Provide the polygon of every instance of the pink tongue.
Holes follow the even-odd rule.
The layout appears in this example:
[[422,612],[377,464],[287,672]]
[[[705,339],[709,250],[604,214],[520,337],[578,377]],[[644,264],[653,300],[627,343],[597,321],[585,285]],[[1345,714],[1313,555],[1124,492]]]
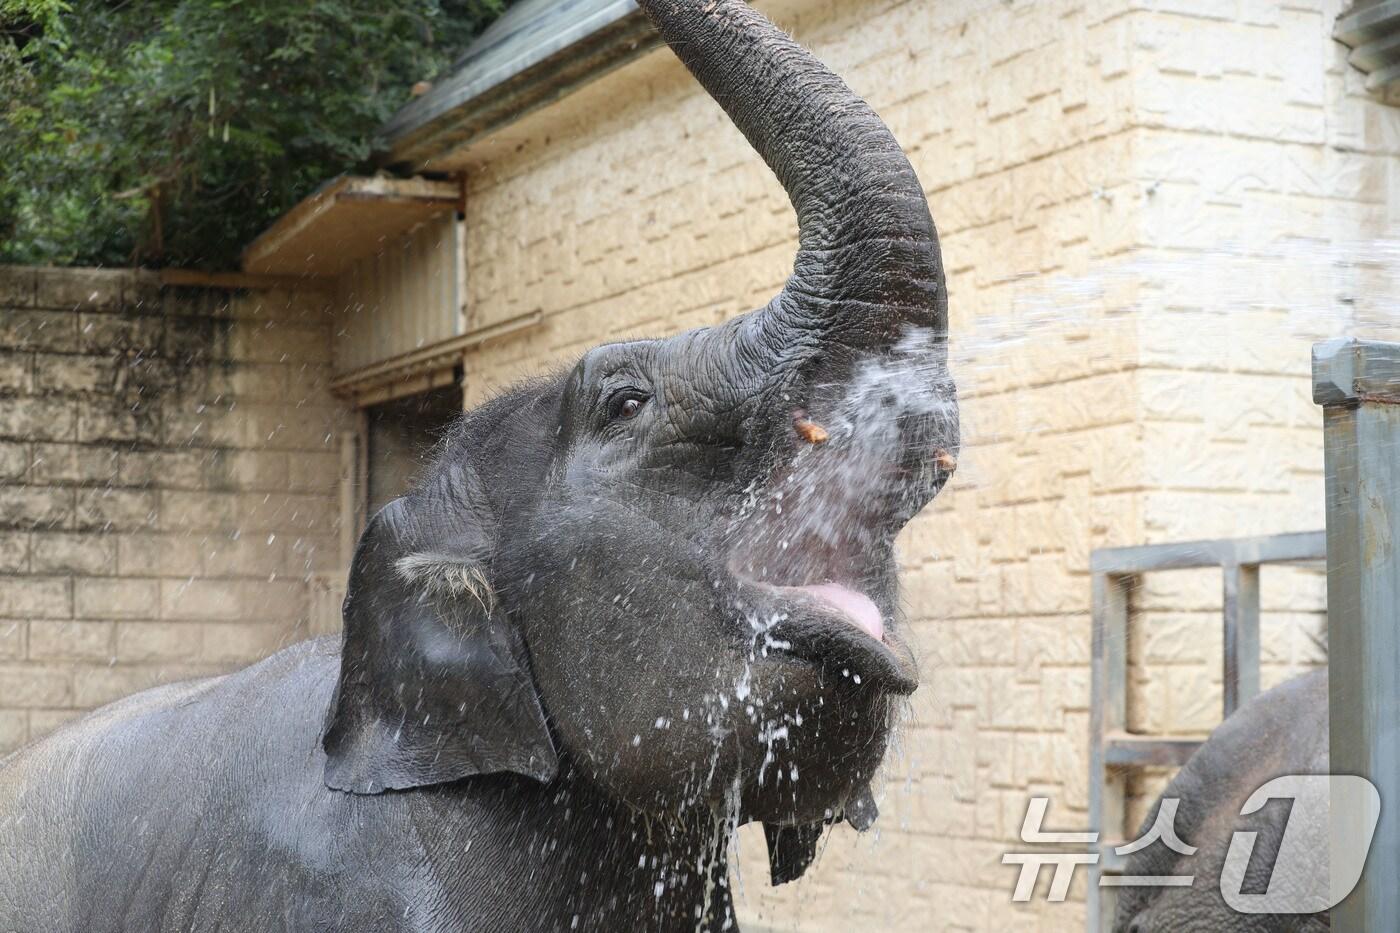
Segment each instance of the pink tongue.
[[864,594],[838,584],[827,583],[797,587],[792,589],[806,594],[847,616],[856,626],[878,641],[883,641],[883,624],[880,611],[870,598]]

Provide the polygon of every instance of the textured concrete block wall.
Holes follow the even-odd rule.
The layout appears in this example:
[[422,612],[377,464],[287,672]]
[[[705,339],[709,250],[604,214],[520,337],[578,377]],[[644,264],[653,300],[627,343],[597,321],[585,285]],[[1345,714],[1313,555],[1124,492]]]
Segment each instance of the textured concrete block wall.
[[[1142,496],[1146,541],[1322,529],[1325,522],[1320,409],[1310,400],[1311,343],[1345,333],[1395,333],[1393,239],[1400,230],[1400,187],[1391,182],[1400,145],[1400,111],[1366,94],[1363,75],[1346,64],[1346,50],[1329,37],[1342,1],[1310,0],[1292,3],[1170,4],[1136,17],[1135,94],[1142,129],[1137,133],[1144,247],[1139,262],[1144,297],[1138,316],[1143,369],[1141,383],[1148,477]],[[1186,574],[1151,577],[1136,596],[1139,624],[1130,701],[1133,726],[1180,733],[1206,730],[1218,721],[1221,696],[1218,615],[1221,599],[1218,575]],[[1326,662],[1325,577],[1321,571],[1270,570],[1263,572],[1263,683],[1266,687]],[[1138,809],[1157,792],[1161,777],[1140,783]]]
[[[780,891],[768,890],[760,835],[745,836],[744,897],[749,922],[780,929],[1079,930],[1085,922],[1082,885],[1067,904],[1013,906],[1002,853],[1014,848],[1029,794],[1050,795],[1055,827],[1086,824],[1089,685],[1089,552],[1096,547],[1322,527],[1320,418],[1308,399],[1308,343],[1359,322],[1385,250],[1356,266],[1346,244],[1393,231],[1396,112],[1364,96],[1329,36],[1336,0],[976,2],[972,0],[778,0],[758,4],[844,76],[892,125],[924,182],[944,240],[967,445],[955,483],[903,539],[907,608],[926,674],[885,788],[881,829],[863,839],[839,827],[807,881]],[[518,376],[565,363],[598,342],[713,323],[761,304],[783,283],[794,249],[795,224],[781,191],[735,130],[666,52],[658,52],[442,163],[470,172],[468,279],[477,324],[540,309],[543,327],[468,356],[468,394],[473,403]],[[1178,732],[1210,727],[1219,715],[1218,574],[1150,577],[1136,595],[1134,716],[1138,727]],[[1312,571],[1265,572],[1265,682],[1276,682],[1326,656],[1321,576]]]
[[[1320,410],[1311,401],[1308,383],[1310,344],[1356,326],[1355,290],[1344,287],[1339,266],[1360,257],[1365,240],[1395,232],[1387,219],[1386,181],[1395,146],[1377,128],[1397,129],[1393,110],[1367,97],[1330,31],[1341,3],[1247,4],[1233,9],[1181,6],[1140,16],[1137,83],[1143,120],[1140,173],[1149,185],[1143,199],[1145,300],[1140,315],[1144,367],[1144,422],[1149,428],[1151,488],[1145,495],[1150,540],[1321,529],[1324,525]],[[1134,679],[1134,720],[1143,728],[1189,731],[1208,727],[1219,717],[1219,656],[1200,657],[1199,644],[1220,603],[1218,580],[1197,574],[1193,580],[1153,579],[1139,595],[1146,628],[1171,633],[1155,639]],[[1325,595],[1321,573],[1265,572],[1265,684],[1271,684],[1325,660]],[[1232,508],[1245,499],[1253,508]]]
[[332,328],[322,300],[312,295],[161,289],[153,276],[134,272],[0,267],[0,754],[45,733],[76,714],[156,683],[222,672],[258,659],[305,634],[308,574],[337,566],[338,405],[326,393]]

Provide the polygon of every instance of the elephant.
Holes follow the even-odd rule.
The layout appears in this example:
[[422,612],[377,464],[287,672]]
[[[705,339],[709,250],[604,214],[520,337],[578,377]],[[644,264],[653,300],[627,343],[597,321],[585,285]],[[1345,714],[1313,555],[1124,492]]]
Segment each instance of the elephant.
[[[1253,813],[1242,815],[1249,797],[1271,780],[1286,775],[1325,775],[1329,772],[1328,706],[1328,674],[1323,670],[1299,676],[1251,699],[1221,724],[1183,766],[1146,817],[1137,838],[1143,838],[1156,822],[1164,800],[1177,800],[1174,824],[1181,842],[1197,850],[1187,855],[1160,839],[1128,856],[1123,873],[1132,876],[1194,876],[1190,886],[1121,888],[1112,928],[1119,933],[1213,933],[1224,930],[1264,933],[1319,933],[1330,928],[1328,912],[1294,914],[1237,912],[1222,895],[1222,874],[1231,842],[1237,832],[1258,833],[1238,891],[1257,895],[1291,879],[1275,876],[1276,861],[1288,824],[1304,819],[1299,807],[1277,799]],[[1303,837],[1319,855],[1310,869],[1327,873],[1325,824],[1303,823]]]
[[709,329],[594,347],[569,369],[526,381],[463,414],[416,485],[369,520],[352,557],[340,638],[304,641],[234,674],[153,689],[110,705],[13,754],[0,765],[0,929],[110,931],[735,930],[728,843],[737,824],[762,822],[775,884],[801,876],[830,824],[866,827],[877,816],[870,786],[919,677],[898,593],[896,535],[950,480],[959,450],[958,400],[947,362],[947,295],[938,237],[920,181],[887,127],[841,80],[741,0],[640,0],[660,34],[756,149],[788,193],[799,223],[799,248],[790,278],[768,305]]

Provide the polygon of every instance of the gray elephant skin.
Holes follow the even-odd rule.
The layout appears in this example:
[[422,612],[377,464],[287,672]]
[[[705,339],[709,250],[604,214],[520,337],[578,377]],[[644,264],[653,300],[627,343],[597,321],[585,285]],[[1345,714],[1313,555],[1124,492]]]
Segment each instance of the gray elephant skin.
[[[1164,790],[1162,797],[1178,799],[1175,827],[1182,841],[1198,850],[1188,857],[1157,841],[1128,858],[1123,873],[1143,876],[1194,875],[1191,887],[1129,888],[1121,889],[1113,929],[1119,933],[1217,933],[1231,930],[1246,933],[1319,933],[1330,928],[1328,914],[1242,914],[1229,907],[1221,892],[1221,873],[1231,841],[1237,831],[1258,833],[1240,891],[1258,895],[1289,879],[1274,876],[1275,860],[1292,813],[1287,801],[1274,800],[1255,813],[1241,816],[1242,807],[1255,790],[1283,775],[1328,774],[1328,673],[1322,671],[1300,676],[1252,699],[1220,725]],[[1154,824],[1162,802],[1160,797],[1143,823],[1138,839]],[[1326,849],[1325,826],[1312,835]],[[1326,872],[1326,853],[1319,854],[1318,870]]]
[[936,233],[919,180],[884,124],[835,76],[740,0],[641,0],[663,37],[771,167],[794,203],[801,248],[790,281],[767,306],[711,329],[593,349],[568,371],[519,386],[463,416],[416,488],[375,515],[361,537],[350,572],[342,639],[303,642],[237,674],[150,690],[97,711],[0,763],[0,931],[445,931],[734,929],[725,844],[737,823],[762,821],[776,883],[802,874],[826,826],[843,819],[862,828],[874,818],[869,786],[917,673],[899,621],[894,536],[947,482],[958,450],[957,402],[946,368],[947,298]]

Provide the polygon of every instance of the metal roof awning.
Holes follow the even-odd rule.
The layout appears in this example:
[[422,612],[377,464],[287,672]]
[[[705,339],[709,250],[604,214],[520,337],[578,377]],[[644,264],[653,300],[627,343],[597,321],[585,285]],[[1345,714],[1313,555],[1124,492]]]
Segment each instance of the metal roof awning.
[[1400,0],[1357,0],[1337,20],[1333,34],[1334,38],[1352,50],[1348,58],[1349,63],[1367,74],[1366,89],[1375,93],[1400,83]]
[[403,179],[343,176],[330,181],[286,213],[244,250],[242,264],[245,272],[258,275],[304,277],[329,277],[338,275],[351,264],[379,252],[390,241],[428,219],[459,208],[462,193],[457,183],[416,178]]
[[359,407],[406,394],[411,394],[446,384],[443,373],[450,375],[465,353],[491,342],[510,338],[540,325],[543,320],[543,311],[535,310],[470,330],[466,332],[335,377],[330,384],[331,392],[339,397],[353,399]]
[[509,9],[481,35],[427,93],[406,104],[381,129],[375,157],[382,164],[421,168],[431,159],[470,142],[558,99],[657,46],[661,39],[632,0],[524,0]]

